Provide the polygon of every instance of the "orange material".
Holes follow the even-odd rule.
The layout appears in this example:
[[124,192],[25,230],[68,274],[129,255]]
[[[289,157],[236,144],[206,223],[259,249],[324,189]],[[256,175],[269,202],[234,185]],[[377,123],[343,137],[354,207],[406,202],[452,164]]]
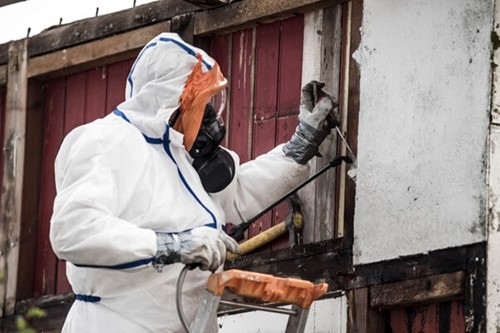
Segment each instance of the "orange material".
[[196,56],[198,60],[186,82],[185,87],[181,95],[181,111],[179,119],[175,123],[173,127],[176,130],[184,134],[184,147],[189,151],[192,147],[200,128],[204,113],[205,107],[211,97],[215,95],[227,86],[227,81],[221,72],[217,62],[213,65],[212,69],[205,73],[202,72],[202,56],[198,53]]
[[318,284],[303,280],[290,278],[281,278],[266,274],[236,270],[229,270],[218,273],[215,273],[210,276],[207,284],[206,289],[217,296],[221,296],[226,287],[234,293],[241,296],[259,299],[265,302],[280,302],[297,305],[305,309],[310,308],[312,302],[326,293],[328,289],[328,284],[324,283]]

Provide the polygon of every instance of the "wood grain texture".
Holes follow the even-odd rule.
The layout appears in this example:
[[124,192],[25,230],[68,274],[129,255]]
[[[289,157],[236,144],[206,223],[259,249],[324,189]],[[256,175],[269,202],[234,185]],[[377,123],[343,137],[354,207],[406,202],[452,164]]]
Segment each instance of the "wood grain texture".
[[464,295],[465,271],[460,271],[451,273],[443,274],[385,284],[372,286],[370,289],[370,298],[371,306],[379,308],[397,306],[404,306],[416,303],[432,303],[451,300],[449,299],[462,298]]
[[27,67],[28,60],[27,55],[27,39],[9,43],[8,81],[5,99],[4,132],[2,139],[3,166],[0,214],[0,224],[1,228],[0,237],[0,271],[3,275],[3,279],[0,283],[0,317],[14,314],[17,289],[21,228],[23,178],[25,162],[25,150],[26,142],[25,138],[27,111],[27,98],[28,90]]

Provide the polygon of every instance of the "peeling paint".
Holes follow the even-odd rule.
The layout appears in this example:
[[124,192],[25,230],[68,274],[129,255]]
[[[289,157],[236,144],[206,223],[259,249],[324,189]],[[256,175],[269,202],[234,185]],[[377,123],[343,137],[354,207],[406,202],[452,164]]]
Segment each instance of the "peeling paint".
[[500,46],[500,38],[496,31],[492,31],[491,34],[491,40],[493,48],[493,50],[497,50]]

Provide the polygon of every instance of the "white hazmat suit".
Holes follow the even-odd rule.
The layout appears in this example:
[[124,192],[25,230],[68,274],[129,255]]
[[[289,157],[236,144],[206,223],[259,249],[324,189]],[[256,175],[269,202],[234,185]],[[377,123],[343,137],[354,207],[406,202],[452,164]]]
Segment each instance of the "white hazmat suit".
[[[235,177],[227,188],[217,194],[208,194],[203,188],[197,173],[191,165],[192,159],[183,145],[183,135],[168,126],[169,117],[179,106],[179,99],[187,79],[197,61],[196,53],[202,54],[204,67],[210,68],[215,62],[205,52],[182,41],[176,34],[162,33],[146,45],[137,58],[127,79],[126,100],[118,106],[116,111],[103,118],[74,129],[64,140],[56,159],[55,166],[57,194],[51,224],[50,237],[53,249],[58,257],[67,261],[67,275],[76,299],[65,321],[63,332],[156,332],[184,332],[176,311],[175,298],[175,283],[183,265],[179,263],[165,266],[161,274],[150,264],[157,251],[156,232],[176,233],[207,225],[221,229],[227,221],[236,224],[253,216],[306,178],[309,173],[308,164],[300,165],[283,153],[281,145],[250,162],[239,165],[238,155],[231,153],[236,163]],[[183,306],[188,322],[192,321],[199,305],[199,297],[210,273],[197,269],[188,272],[184,286]]]

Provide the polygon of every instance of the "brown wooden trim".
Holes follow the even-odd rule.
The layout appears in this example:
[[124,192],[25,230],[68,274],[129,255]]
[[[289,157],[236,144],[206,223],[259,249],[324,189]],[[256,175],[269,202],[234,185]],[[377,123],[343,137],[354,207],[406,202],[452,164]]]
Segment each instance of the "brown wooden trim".
[[428,252],[430,253],[402,257],[394,260],[379,262],[371,264],[355,266],[352,274],[346,286],[347,289],[360,288],[368,286],[394,282],[459,271],[467,271],[470,260],[471,253],[479,252],[485,250],[486,242],[465,246]]
[[467,261],[466,265],[467,275],[465,281],[465,291],[464,309],[466,332],[486,332],[486,302],[485,295],[487,295],[486,290],[486,245],[483,246],[479,247],[471,247],[467,249],[466,257]]
[[26,1],[24,0],[0,0],[0,7],[9,5],[14,4],[16,3]]
[[4,274],[4,280],[0,284],[0,316],[13,314],[16,299],[17,281],[17,276],[19,264],[19,244],[21,225],[22,196],[25,146],[25,133],[28,85],[27,74],[27,38],[9,44],[9,61],[7,69],[9,80],[7,86],[4,136],[2,140],[3,166],[3,175],[0,211],[0,224],[2,228],[0,233],[2,248],[0,248],[0,269]]
[[[36,56],[59,50],[110,36],[171,19],[172,17],[200,10],[199,7],[180,0],[160,0],[132,8],[116,12],[101,16],[85,19],[68,24],[48,29],[30,38],[28,49],[28,54],[30,58]],[[0,64],[5,64],[7,61],[7,43],[0,45]]]
[[288,17],[331,6],[337,3],[345,2],[345,0],[283,0],[279,1],[267,0],[245,0],[222,7],[214,9],[195,13],[195,20],[194,35],[203,35],[215,33],[228,32],[239,30],[247,28],[271,21]]
[[184,0],[184,1],[203,8],[212,8],[219,7],[225,5],[226,5],[231,1],[229,0]]
[[370,307],[370,296],[367,288],[362,288],[349,291],[347,295],[348,299],[348,313],[347,332],[352,333],[361,333],[386,332],[386,323],[387,321],[384,313],[374,308]]
[[19,267],[18,273],[17,294],[17,300],[21,300],[30,298],[34,296],[37,241],[37,237],[39,213],[39,204],[41,176],[41,164],[43,153],[43,138],[44,120],[44,91],[42,82],[35,80],[29,80],[28,85],[28,93],[26,125],[26,140],[25,165],[30,166],[24,169],[24,174],[21,225],[19,258],[22,258],[22,263]]
[[[360,81],[360,72],[357,63],[351,59],[349,62],[348,83],[348,112],[346,136],[347,143],[356,155],[357,153],[358,122],[359,118],[359,103],[360,95],[359,91]],[[352,248],[354,233],[354,217],[355,207],[356,185],[350,178],[345,176],[344,205],[344,240],[346,248]],[[346,19],[345,24],[350,24],[350,45],[349,57],[358,49],[361,39],[361,30],[363,11],[363,0],[352,0],[351,4],[351,15],[350,20]],[[347,8],[348,4],[344,4],[344,13],[347,12]]]
[[178,16],[172,18],[171,23],[171,31],[176,33],[186,42],[190,44],[194,44],[194,32],[193,34],[194,26],[194,14],[192,13],[182,15]]
[[143,46],[150,40],[161,32],[170,31],[170,21],[162,22],[144,28],[138,29],[101,40],[91,42],[30,59],[28,69],[28,77],[32,77],[60,75],[66,75],[74,71],[81,71],[85,69],[134,57]]
[[372,307],[384,308],[393,307],[399,307],[417,304],[442,302],[462,298],[464,295],[465,272],[463,271],[456,272],[397,282],[372,286],[370,289],[370,303]]

